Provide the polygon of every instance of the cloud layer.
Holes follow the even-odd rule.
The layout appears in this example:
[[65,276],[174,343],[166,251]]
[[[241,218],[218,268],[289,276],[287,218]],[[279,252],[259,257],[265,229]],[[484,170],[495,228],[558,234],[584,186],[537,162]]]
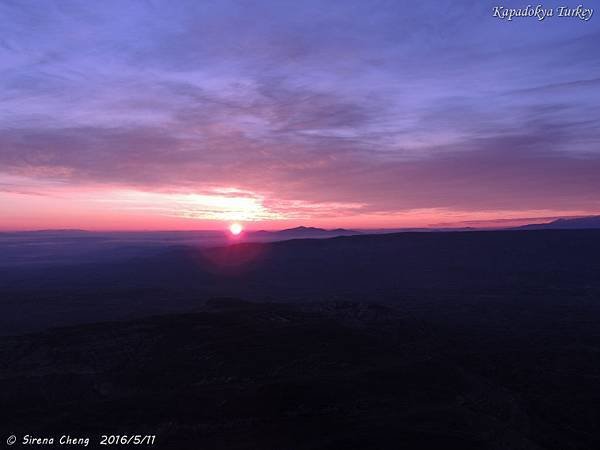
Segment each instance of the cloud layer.
[[599,22],[556,19],[542,23],[530,18],[507,23],[494,18],[485,4],[460,1],[407,3],[395,1],[293,2],[266,1],[170,2],[47,2],[43,9],[34,1],[0,3],[0,201],[11,205],[13,226],[36,194],[63,199],[63,208],[84,192],[111,199],[111,192],[133,192],[170,199],[169,211],[189,219],[218,219],[239,213],[230,201],[222,203],[223,216],[213,216],[204,206],[174,208],[182,198],[222,199],[224,190],[250,200],[256,213],[250,220],[323,220],[333,214],[351,222],[367,216],[378,227],[378,217],[398,216],[399,220],[416,209],[502,216],[539,211],[559,214],[570,211],[596,213],[600,211],[600,80]]

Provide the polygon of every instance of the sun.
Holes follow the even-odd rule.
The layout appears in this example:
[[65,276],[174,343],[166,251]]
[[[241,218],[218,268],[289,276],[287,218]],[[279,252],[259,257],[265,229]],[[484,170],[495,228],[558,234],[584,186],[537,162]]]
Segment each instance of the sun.
[[229,227],[230,232],[235,236],[239,235],[243,230],[243,226],[241,224],[237,223],[232,223]]

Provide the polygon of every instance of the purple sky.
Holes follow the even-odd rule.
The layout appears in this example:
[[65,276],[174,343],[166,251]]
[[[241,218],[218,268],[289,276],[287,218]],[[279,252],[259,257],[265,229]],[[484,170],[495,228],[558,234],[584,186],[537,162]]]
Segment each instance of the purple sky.
[[[241,221],[260,228],[296,224],[357,227],[418,226],[460,221],[600,214],[600,11],[587,22],[574,18],[518,18],[508,22],[492,17],[492,1],[175,1],[157,1],[18,1],[0,2],[0,229],[60,228],[215,228],[224,222]],[[522,7],[528,3],[510,2],[503,6]]]

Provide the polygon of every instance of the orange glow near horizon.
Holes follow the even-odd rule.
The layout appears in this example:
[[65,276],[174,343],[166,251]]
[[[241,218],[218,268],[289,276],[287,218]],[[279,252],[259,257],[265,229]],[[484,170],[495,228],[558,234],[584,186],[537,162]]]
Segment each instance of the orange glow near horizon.
[[12,192],[0,191],[0,231],[10,231],[52,229],[84,229],[92,231],[193,230],[216,230],[234,224],[246,223],[248,230],[270,230],[303,226],[356,229],[471,226],[481,227],[512,226],[559,217],[571,217],[599,214],[593,211],[555,209],[479,211],[459,210],[444,208],[428,208],[383,212],[370,211],[368,205],[357,203],[316,202],[278,198],[271,193],[260,193],[232,188],[209,188],[198,192],[164,191],[145,191],[120,187],[97,186],[73,189],[68,186],[49,184],[42,193],[24,191]]

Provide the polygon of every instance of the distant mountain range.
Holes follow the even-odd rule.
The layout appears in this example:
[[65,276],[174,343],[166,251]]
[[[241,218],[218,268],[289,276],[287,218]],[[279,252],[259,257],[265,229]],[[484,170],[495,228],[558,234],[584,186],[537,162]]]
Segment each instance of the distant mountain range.
[[249,232],[247,236],[247,240],[283,240],[303,238],[329,238],[339,236],[348,236],[362,234],[362,233],[358,231],[345,229],[341,228],[328,230],[320,228],[299,226],[294,228],[287,229],[276,231],[267,231],[263,230],[255,232]]
[[557,229],[596,229],[600,228],[600,216],[589,216],[585,217],[568,219],[558,219],[548,223],[534,224],[530,224],[517,227],[512,229],[525,230]]
[[[487,230],[533,230],[556,229],[600,229],[600,215],[574,218],[560,218],[550,222],[528,224],[515,227],[454,227],[450,226],[440,227],[423,227],[380,229],[366,229],[356,230],[340,228],[328,229],[300,226],[288,229],[269,231],[270,230],[248,231],[243,234],[241,241],[252,242],[262,242],[312,238],[312,239],[374,234],[386,234],[410,232],[457,232]],[[181,241],[185,243],[193,240],[195,244],[206,245],[224,245],[228,243],[227,238],[228,234],[223,230],[176,230],[154,231],[92,231],[77,229],[49,229],[45,230],[21,231],[0,231],[0,238],[79,238],[86,238],[118,240],[138,240],[162,243],[166,241]]]

